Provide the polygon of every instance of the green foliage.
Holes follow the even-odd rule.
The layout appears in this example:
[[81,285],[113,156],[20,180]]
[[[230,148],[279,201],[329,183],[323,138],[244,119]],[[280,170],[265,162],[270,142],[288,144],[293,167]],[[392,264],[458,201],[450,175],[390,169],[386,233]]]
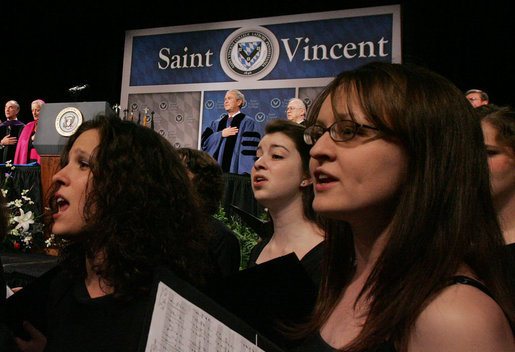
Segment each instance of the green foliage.
[[232,216],[229,218],[227,217],[224,209],[220,206],[218,213],[214,215],[215,218],[223,222],[235,233],[238,240],[240,244],[241,254],[240,270],[243,270],[247,267],[251,250],[257,244],[259,237],[257,233],[249,227],[245,226],[239,218]]
[[260,220],[269,221],[270,219],[269,212],[268,214],[268,210],[266,207],[259,217]]

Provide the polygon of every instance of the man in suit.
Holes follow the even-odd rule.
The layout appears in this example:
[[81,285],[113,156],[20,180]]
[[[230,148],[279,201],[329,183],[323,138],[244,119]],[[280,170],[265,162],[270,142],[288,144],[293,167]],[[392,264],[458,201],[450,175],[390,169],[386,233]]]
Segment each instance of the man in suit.
[[212,122],[204,131],[201,138],[201,149],[214,157],[220,165],[224,173],[249,174],[253,165],[257,147],[261,136],[257,125],[254,120],[240,111],[244,101],[244,96],[239,90],[231,90],[226,93],[224,100],[224,108],[227,113],[218,119]]

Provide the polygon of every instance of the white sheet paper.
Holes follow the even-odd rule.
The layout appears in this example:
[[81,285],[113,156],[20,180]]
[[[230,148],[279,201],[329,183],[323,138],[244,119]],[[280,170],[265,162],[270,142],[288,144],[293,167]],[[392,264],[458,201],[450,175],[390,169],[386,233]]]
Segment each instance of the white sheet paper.
[[162,352],[166,351],[175,352],[263,352],[263,350],[203,310],[193,304],[162,282],[159,283],[145,352]]

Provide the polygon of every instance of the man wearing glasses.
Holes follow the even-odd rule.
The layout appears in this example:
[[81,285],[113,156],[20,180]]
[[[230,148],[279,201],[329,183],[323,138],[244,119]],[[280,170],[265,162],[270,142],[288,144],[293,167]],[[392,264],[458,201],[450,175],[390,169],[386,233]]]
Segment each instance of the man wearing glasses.
[[306,121],[305,122],[306,114],[306,107],[304,103],[301,99],[296,98],[292,98],[289,102],[286,111],[288,120],[298,123],[302,125],[305,125]]

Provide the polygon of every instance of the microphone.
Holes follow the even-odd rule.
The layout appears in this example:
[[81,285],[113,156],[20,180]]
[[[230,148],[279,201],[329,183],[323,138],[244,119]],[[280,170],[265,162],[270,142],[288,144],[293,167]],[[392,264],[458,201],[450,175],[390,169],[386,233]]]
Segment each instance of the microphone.
[[85,84],[81,86],[75,86],[68,89],[68,91],[73,93],[75,92],[79,92],[87,88],[89,88],[89,85],[87,84]]

